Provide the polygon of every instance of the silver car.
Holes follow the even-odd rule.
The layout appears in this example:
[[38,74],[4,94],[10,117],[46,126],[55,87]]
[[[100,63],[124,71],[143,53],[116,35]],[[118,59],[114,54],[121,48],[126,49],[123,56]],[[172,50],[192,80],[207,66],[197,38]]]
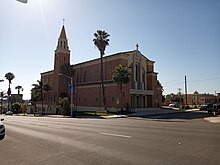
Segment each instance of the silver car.
[[1,122],[5,119],[1,119],[0,122],[0,140],[4,139],[5,135],[5,127],[3,123]]

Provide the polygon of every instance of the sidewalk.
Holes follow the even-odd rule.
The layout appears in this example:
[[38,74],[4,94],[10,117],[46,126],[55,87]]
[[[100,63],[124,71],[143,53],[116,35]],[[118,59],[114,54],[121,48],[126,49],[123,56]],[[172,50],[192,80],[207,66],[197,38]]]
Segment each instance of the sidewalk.
[[204,118],[204,120],[212,123],[220,123],[220,115],[215,117],[210,117]]
[[[130,118],[128,117],[134,118],[149,117],[162,115],[167,114],[181,113],[195,111],[199,111],[199,109],[180,110],[176,109],[169,109],[151,108],[145,108],[147,109],[137,110],[136,112],[128,114],[129,115],[116,115],[104,116],[106,115],[100,116],[78,116],[75,118],[86,118],[101,119],[105,119],[122,118]],[[209,116],[211,117],[205,117],[204,120],[211,123],[220,123],[220,116],[213,117]],[[70,116],[56,115],[46,115],[43,117],[61,118],[70,118]],[[35,117],[39,117],[32,114],[27,114],[24,116]],[[19,116],[23,116],[23,114],[16,114]]]

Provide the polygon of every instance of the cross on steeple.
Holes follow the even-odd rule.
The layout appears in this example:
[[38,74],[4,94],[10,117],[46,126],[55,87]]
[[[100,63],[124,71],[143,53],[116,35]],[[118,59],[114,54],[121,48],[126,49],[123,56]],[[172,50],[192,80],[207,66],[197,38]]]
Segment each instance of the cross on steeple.
[[140,45],[136,44],[136,50],[138,50],[139,46]]
[[64,26],[65,19],[63,17],[63,24]]

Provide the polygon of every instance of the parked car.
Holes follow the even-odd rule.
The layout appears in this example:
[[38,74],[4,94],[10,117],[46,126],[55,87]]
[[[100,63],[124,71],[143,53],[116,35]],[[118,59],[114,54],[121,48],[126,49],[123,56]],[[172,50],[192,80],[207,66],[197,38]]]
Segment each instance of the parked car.
[[0,122],[0,140],[4,139],[5,135],[5,127],[2,121],[5,119],[1,119]]
[[201,105],[199,109],[202,110],[207,110],[208,109],[208,105],[206,104],[202,104],[204,105]]
[[174,102],[170,104],[169,103],[169,107],[179,108],[180,104],[178,102]]
[[208,112],[209,109],[213,109],[214,104],[210,103],[206,104],[201,105],[200,110],[207,110]]
[[12,111],[8,111],[4,114],[7,115],[13,115],[13,112]]
[[215,116],[220,115],[220,104],[215,104],[214,103],[213,108],[208,109],[208,113],[211,115]]

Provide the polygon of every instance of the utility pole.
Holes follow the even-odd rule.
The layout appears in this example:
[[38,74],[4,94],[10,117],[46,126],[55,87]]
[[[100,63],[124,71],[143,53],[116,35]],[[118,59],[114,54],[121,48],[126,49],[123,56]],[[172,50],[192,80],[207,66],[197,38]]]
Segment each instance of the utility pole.
[[185,77],[185,99],[186,97],[185,101],[185,105],[189,104],[187,102],[187,86],[186,75]]
[[178,89],[178,93],[179,103],[182,104],[181,91],[183,89],[179,88]]
[[217,95],[215,90],[215,96],[214,94],[215,98],[215,105],[217,102]]

